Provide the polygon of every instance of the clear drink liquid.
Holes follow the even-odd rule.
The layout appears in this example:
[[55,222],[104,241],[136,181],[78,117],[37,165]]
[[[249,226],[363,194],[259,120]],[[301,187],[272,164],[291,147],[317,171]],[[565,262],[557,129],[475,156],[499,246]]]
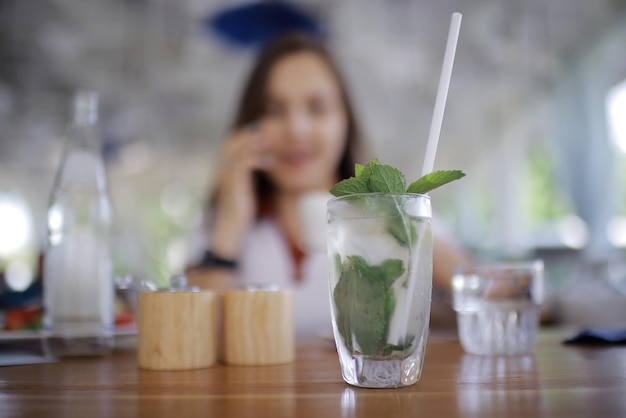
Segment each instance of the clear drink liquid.
[[111,260],[108,248],[99,240],[99,236],[87,231],[79,231],[67,232],[62,242],[52,247],[47,253],[45,263],[46,274],[44,299],[46,310],[44,325],[50,349],[55,356],[106,354],[113,346],[113,286],[111,282],[112,271]]
[[[416,199],[416,197],[380,195],[376,197],[369,195],[360,202],[329,203],[328,252],[331,268],[329,280],[334,332],[344,380],[353,385],[367,387],[397,387],[411,385],[420,378],[428,330],[432,284],[432,241],[430,219],[429,212],[412,211],[410,202],[406,207],[403,199]],[[390,273],[402,265],[399,275]],[[394,199],[398,200],[400,208],[396,208]],[[406,212],[399,216],[400,209]],[[388,283],[380,286],[380,281]]]
[[113,314],[114,288],[109,240],[111,221],[111,209],[105,182],[104,166],[100,153],[100,144],[96,126],[96,98],[91,94],[79,94],[75,99],[73,112],[74,118],[67,137],[63,156],[51,195],[47,218],[48,241],[45,255],[44,274],[44,332],[51,354],[58,356],[85,355],[100,355],[109,353],[113,344]]
[[543,296],[543,264],[540,260],[529,263],[497,264],[462,268],[452,277],[453,305],[457,315],[459,337],[464,350],[470,353],[481,355],[514,355],[528,353],[536,343],[539,326],[539,311]]
[[530,304],[500,303],[492,303],[481,301],[481,309],[473,309],[463,310],[460,306],[457,312],[457,317],[459,337],[462,345],[467,352],[480,355],[512,355],[528,353],[536,343],[539,325],[539,307]]

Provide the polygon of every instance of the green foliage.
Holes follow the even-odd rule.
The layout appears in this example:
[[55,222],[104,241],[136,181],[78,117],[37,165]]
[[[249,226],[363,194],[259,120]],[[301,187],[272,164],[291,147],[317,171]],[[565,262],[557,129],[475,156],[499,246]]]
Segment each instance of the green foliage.
[[557,183],[549,155],[545,150],[536,150],[530,154],[527,164],[525,187],[525,200],[526,212],[531,222],[535,227],[543,225],[547,221],[556,220],[573,212],[564,196]]
[[344,340],[347,347],[352,351],[355,347],[355,341],[362,354],[371,356],[380,355],[390,350],[387,341],[389,326],[395,307],[395,297],[391,285],[406,272],[402,260],[394,259],[389,259],[376,266],[371,266],[360,256],[349,256],[343,264],[340,278],[333,292],[333,296],[336,309],[336,318],[338,329]]
[[394,237],[399,244],[405,247],[410,247],[417,239],[417,232],[413,224],[407,221],[405,217],[398,215],[399,216],[388,217],[386,221],[386,229],[388,233]]
[[466,175],[460,170],[443,170],[441,171],[436,171],[425,175],[409,185],[407,192],[421,194],[427,193],[445,184],[461,178]]
[[447,170],[437,171],[427,174],[409,185],[407,189],[404,174],[399,170],[391,166],[382,164],[376,159],[372,159],[365,165],[355,164],[355,176],[341,181],[330,189],[331,194],[338,197],[352,194],[371,193],[389,193],[393,194],[412,193],[421,194],[426,193],[452,181],[457,180],[465,176],[463,172],[459,170]]
[[401,194],[405,192],[405,178],[401,171],[393,167],[386,165],[373,165],[368,184],[370,192],[375,192]]

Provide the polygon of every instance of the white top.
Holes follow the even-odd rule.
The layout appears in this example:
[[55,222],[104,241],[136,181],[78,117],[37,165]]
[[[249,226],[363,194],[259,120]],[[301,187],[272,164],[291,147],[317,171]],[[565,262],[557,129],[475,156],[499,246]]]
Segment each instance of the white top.
[[332,332],[327,263],[327,253],[322,251],[311,252],[304,257],[301,269],[302,278],[299,282],[295,280],[295,264],[288,246],[275,221],[270,219],[264,219],[256,223],[249,232],[240,260],[240,284],[244,285],[261,284],[272,284],[293,290],[294,322],[297,335],[326,335]]

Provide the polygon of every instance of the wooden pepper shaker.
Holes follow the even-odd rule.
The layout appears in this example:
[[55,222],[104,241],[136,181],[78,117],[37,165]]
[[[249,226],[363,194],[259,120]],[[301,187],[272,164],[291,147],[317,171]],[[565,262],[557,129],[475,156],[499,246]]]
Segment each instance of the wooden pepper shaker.
[[217,335],[216,323],[217,295],[213,292],[187,287],[184,275],[172,278],[172,288],[151,292],[140,292],[138,299],[138,366],[143,369],[158,370],[186,370],[210,367],[217,362]]
[[293,320],[292,291],[271,287],[246,287],[248,288],[227,291],[223,296],[223,342],[224,360],[226,364],[235,365],[270,365],[288,363],[293,361],[295,357],[295,342]]

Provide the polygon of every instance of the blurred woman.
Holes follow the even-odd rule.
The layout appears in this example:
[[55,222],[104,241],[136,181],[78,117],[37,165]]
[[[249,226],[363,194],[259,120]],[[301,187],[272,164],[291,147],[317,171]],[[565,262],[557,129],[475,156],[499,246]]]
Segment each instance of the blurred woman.
[[[224,140],[219,161],[220,165],[210,209],[209,248],[203,259],[190,275],[192,283],[205,287],[221,288],[249,284],[273,284],[293,289],[296,331],[299,335],[327,333],[331,330],[326,253],[306,246],[307,240],[300,208],[303,197],[315,192],[327,192],[337,181],[354,175],[354,162],[366,162],[363,141],[345,84],[336,65],[327,50],[317,41],[301,34],[289,34],[276,39],[262,51],[244,88],[231,134]],[[434,280],[436,288],[446,291],[454,266],[467,262],[466,254],[437,237],[434,246]],[[433,322],[440,316],[433,311]],[[446,316],[452,317],[450,308]]]

